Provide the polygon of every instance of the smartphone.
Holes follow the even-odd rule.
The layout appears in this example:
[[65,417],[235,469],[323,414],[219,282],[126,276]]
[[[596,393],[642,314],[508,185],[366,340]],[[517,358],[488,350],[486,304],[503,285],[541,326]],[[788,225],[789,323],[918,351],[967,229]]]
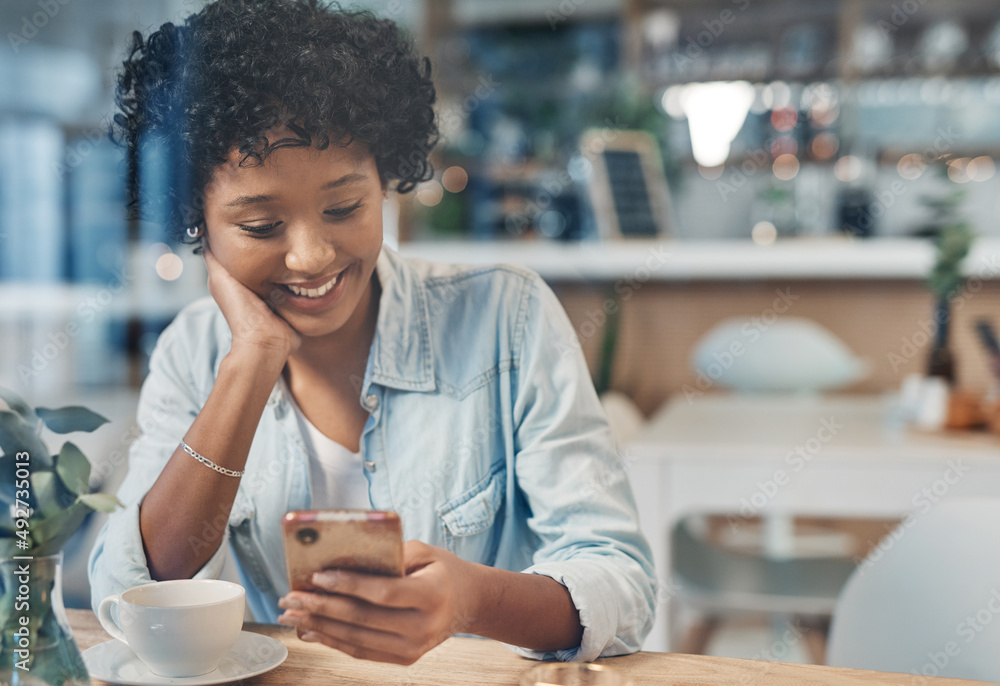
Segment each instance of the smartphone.
[[342,509],[338,510],[303,510],[286,512],[282,522],[284,549],[291,590],[318,591],[310,582],[313,573],[328,569],[346,569],[387,576],[400,577],[404,576],[402,529],[399,514],[389,511],[355,510]]

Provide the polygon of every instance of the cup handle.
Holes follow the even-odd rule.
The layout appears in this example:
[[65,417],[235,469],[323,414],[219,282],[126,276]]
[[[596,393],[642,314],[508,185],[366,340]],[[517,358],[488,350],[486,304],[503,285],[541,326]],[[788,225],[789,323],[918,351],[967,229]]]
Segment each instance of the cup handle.
[[121,598],[118,594],[109,596],[102,600],[98,610],[98,619],[103,628],[114,638],[128,645],[128,642],[124,634],[114,621],[111,615],[111,605],[119,606]]

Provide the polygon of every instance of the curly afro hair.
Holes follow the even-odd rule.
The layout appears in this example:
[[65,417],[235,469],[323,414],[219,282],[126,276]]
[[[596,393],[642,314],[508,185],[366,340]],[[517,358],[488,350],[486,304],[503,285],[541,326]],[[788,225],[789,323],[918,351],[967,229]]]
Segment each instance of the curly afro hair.
[[[127,203],[132,216],[164,223],[175,240],[198,243],[185,235],[185,228],[204,222],[202,192],[212,173],[235,148],[242,155],[241,166],[261,164],[272,151],[281,147],[345,145],[356,139],[365,143],[374,157],[382,182],[404,194],[434,174],[427,156],[439,138],[434,112],[435,92],[428,58],[418,58],[408,37],[390,20],[379,19],[369,12],[349,11],[314,0],[216,0],[178,26],[168,22],[145,38],[135,31],[117,81],[116,102],[120,111],[114,118],[108,135],[138,162],[140,183],[130,183]],[[297,137],[270,141],[265,134],[283,122]],[[144,185],[143,170],[155,178]]]

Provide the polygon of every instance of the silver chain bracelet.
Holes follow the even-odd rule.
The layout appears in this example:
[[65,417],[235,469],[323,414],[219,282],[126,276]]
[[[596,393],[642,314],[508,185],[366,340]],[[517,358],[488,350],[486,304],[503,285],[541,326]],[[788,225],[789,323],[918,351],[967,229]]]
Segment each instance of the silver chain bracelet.
[[222,467],[216,464],[207,458],[194,451],[184,440],[180,440],[180,447],[188,454],[203,464],[215,471],[224,475],[232,477],[242,477],[245,470],[237,471]]

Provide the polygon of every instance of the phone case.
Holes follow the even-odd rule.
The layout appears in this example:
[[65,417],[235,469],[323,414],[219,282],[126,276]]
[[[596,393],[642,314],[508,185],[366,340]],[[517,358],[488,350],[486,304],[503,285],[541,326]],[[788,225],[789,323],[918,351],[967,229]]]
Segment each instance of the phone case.
[[334,568],[355,570],[375,574],[400,577],[404,575],[401,520],[395,512],[360,510],[306,510],[286,512],[282,522],[284,544],[290,587],[295,590],[315,590],[309,580],[314,572]]

